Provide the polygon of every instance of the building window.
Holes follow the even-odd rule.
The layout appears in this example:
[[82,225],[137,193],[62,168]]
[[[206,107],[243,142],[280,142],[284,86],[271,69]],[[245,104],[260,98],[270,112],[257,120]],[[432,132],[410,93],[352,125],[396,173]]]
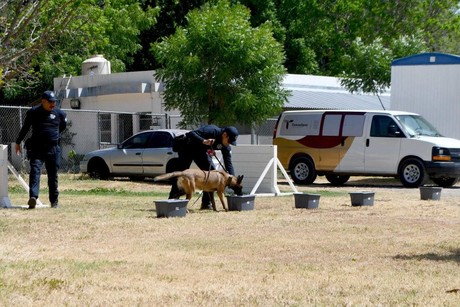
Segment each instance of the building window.
[[112,140],[111,139],[111,114],[107,113],[101,113],[103,114],[99,114],[99,121],[100,141],[102,143],[108,143],[110,144]]
[[139,130],[142,131],[146,130],[150,130],[152,126],[152,115],[148,114],[140,114],[139,117]]
[[120,143],[125,140],[129,137],[133,135],[133,115],[131,114],[119,114],[118,117],[118,143]]

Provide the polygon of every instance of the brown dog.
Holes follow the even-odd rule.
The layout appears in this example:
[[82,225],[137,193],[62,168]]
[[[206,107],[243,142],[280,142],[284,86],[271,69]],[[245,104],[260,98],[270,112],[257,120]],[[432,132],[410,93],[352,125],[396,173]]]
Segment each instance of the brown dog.
[[154,181],[161,181],[170,179],[178,176],[177,184],[178,188],[185,193],[187,199],[190,200],[196,188],[205,192],[211,192],[211,196],[210,198],[214,212],[217,211],[213,192],[217,192],[219,198],[225,211],[228,211],[223,197],[226,186],[233,189],[237,195],[242,195],[242,187],[241,183],[243,178],[243,175],[236,177],[229,174],[223,171],[213,170],[209,171],[205,171],[197,169],[189,169],[182,171],[178,171],[161,175],[154,178]]

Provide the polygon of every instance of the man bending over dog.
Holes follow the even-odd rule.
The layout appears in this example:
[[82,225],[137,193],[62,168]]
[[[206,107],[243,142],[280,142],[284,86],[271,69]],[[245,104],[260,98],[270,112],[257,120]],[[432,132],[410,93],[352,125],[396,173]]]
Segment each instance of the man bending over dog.
[[[208,154],[208,150],[221,150],[226,171],[231,175],[235,175],[231,157],[231,145],[236,145],[236,140],[239,134],[237,129],[233,126],[221,128],[214,125],[206,125],[196,130],[188,132],[185,136],[180,137],[175,143],[179,145],[175,149],[178,153],[178,163],[175,171],[182,171],[190,168],[192,161],[203,171],[215,170],[211,158]],[[176,182],[178,178],[173,178],[172,186],[170,192],[169,199],[179,198],[184,193],[178,189]],[[209,192],[203,192],[201,209],[212,209]]]

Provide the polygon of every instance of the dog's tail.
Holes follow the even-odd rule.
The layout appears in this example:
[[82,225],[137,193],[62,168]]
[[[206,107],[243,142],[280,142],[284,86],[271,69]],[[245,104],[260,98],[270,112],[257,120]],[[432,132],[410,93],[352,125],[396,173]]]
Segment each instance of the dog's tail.
[[176,171],[174,172],[168,173],[157,176],[154,179],[154,181],[163,181],[168,180],[172,178],[181,176],[182,174],[182,172],[180,171]]

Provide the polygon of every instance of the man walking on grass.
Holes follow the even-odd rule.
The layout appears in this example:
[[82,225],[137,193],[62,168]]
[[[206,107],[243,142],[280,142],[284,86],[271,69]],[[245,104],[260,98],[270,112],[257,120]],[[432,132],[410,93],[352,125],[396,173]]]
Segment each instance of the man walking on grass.
[[52,208],[58,208],[58,172],[60,165],[61,152],[60,145],[60,135],[67,127],[66,113],[56,107],[56,98],[54,92],[50,91],[45,91],[42,95],[41,100],[41,104],[33,107],[27,111],[24,123],[17,138],[15,148],[17,154],[21,154],[21,143],[27,134],[30,128],[32,128],[32,134],[30,138],[26,140],[25,145],[27,152],[27,157],[30,162],[29,189],[29,199],[28,203],[29,209],[34,209],[36,205],[39,194],[41,171],[44,163],[46,168],[48,178],[49,198]]

